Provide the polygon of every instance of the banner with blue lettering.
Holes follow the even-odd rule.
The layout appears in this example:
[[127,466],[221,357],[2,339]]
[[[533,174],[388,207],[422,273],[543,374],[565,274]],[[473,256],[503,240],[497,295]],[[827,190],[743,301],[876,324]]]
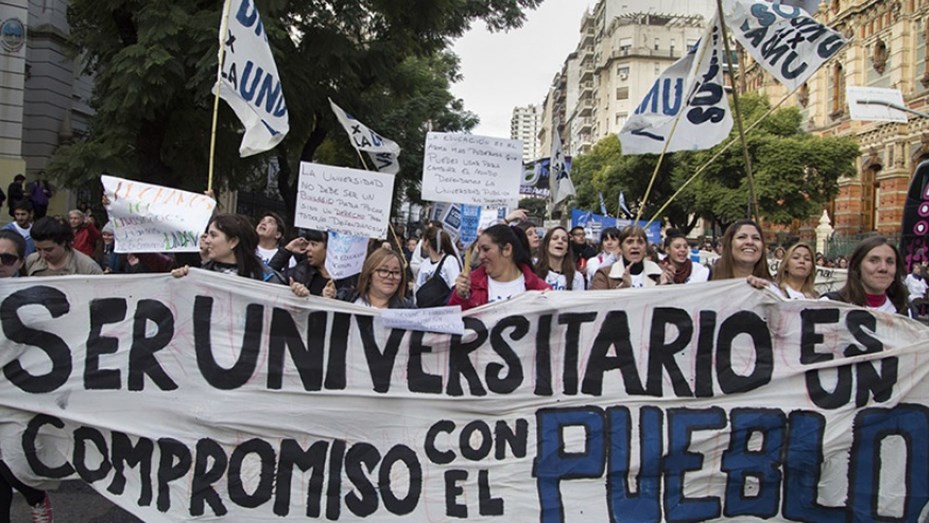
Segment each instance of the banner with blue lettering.
[[815,73],[823,63],[839,52],[847,42],[841,33],[830,28],[813,18],[811,14],[800,7],[782,2],[773,4],[765,0],[723,0],[725,20],[733,35],[759,65],[791,91],[799,87]]
[[[636,224],[644,228],[647,222],[643,220],[636,221],[627,219],[619,219],[614,217],[601,215],[576,209],[572,209],[571,217],[572,223],[572,227],[580,226],[589,229],[593,232],[591,240],[599,242],[599,235],[601,230],[610,227],[616,227],[621,229],[630,225]],[[657,244],[661,244],[661,223],[653,222],[646,229],[646,234],[650,243]]]
[[256,522],[307,521],[653,522],[664,521],[923,521],[929,497],[929,328],[908,318],[827,301],[783,301],[740,280],[612,291],[530,293],[465,312],[463,336],[385,328],[377,310],[333,300],[295,297],[288,288],[193,268],[183,280],[164,275],[12,278],[0,288],[0,455],[17,477],[33,485],[78,478],[148,523],[219,520]]
[[252,0],[226,0],[224,6],[225,16],[222,21],[219,33],[219,45],[223,51],[219,77],[213,91],[220,90],[220,97],[226,101],[246,128],[240,148],[240,156],[245,157],[272,149],[282,140],[289,130],[289,119],[280,78],[257,7]]
[[708,149],[720,143],[729,135],[733,121],[726,94],[723,71],[724,57],[722,34],[717,14],[707,28],[699,43],[661,74],[619,133],[623,154],[660,154],[667,147],[666,152]]
[[[524,175],[521,184],[519,194],[524,195],[533,196],[546,199],[551,195],[550,168],[550,158],[546,157],[524,164],[523,171]],[[572,157],[567,155],[564,159],[565,163],[565,169],[570,172],[572,165]]]

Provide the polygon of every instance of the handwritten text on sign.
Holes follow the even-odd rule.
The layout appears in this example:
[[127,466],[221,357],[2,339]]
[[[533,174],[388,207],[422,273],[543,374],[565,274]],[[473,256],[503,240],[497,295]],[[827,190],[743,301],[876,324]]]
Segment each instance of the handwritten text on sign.
[[332,279],[337,280],[350,277],[360,273],[367,253],[368,237],[341,235],[332,231],[328,236],[325,266]]
[[387,231],[394,180],[394,175],[302,162],[298,191],[295,225],[304,228],[335,231],[342,234],[369,237],[384,237]]
[[216,201],[205,195],[110,176],[102,174],[101,179],[104,189],[104,193],[110,202],[106,210],[114,227],[115,253],[144,252],[198,252],[199,237],[205,229],[216,206]]
[[427,133],[423,170],[422,195],[425,200],[480,205],[504,205],[519,198],[519,190],[522,174],[522,141],[462,134],[440,133]]

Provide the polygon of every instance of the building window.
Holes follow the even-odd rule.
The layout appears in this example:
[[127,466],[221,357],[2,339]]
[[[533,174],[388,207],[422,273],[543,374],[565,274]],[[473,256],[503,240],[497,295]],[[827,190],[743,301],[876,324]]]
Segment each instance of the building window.
[[621,129],[624,125],[627,119],[628,115],[629,114],[624,112],[622,113],[617,113],[615,117],[616,127]]
[[829,77],[830,97],[830,115],[834,118],[838,118],[844,113],[845,97],[845,79],[844,70],[841,63],[836,63],[833,67]]
[[623,54],[628,54],[628,53],[632,46],[632,38],[627,37],[625,38],[621,38],[619,42],[619,51]]
[[686,49],[689,51],[693,49],[697,44],[699,39],[689,38],[686,43]]
[[868,47],[869,53],[866,59],[868,64],[866,68],[866,84],[871,87],[878,87],[887,88],[891,87],[890,68],[890,55],[888,47],[883,40],[878,39]]
[[920,83],[924,88],[929,87],[929,69],[927,69],[927,58],[929,58],[929,18],[916,22],[917,28],[916,57],[916,81]]
[[660,42],[659,38],[656,37],[654,40],[654,49],[655,51],[659,50]]
[[625,100],[629,98],[629,88],[627,87],[619,87],[621,88],[617,88],[616,95],[616,99],[619,100]]
[[658,62],[654,62],[654,74],[655,76],[659,76],[661,73],[661,64]]
[[619,66],[617,69],[617,76],[618,76],[620,80],[624,80],[628,79],[629,74],[630,70],[629,66]]

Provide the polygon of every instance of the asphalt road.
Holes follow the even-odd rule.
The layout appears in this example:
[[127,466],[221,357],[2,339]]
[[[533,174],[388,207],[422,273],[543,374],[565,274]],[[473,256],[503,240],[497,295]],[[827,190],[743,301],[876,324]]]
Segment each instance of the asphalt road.
[[[142,523],[142,521],[118,507],[99,494],[82,481],[67,481],[60,484],[59,489],[49,492],[55,521],[65,523]],[[30,522],[29,509],[22,496],[16,495],[14,499],[11,521],[15,523],[26,523]]]

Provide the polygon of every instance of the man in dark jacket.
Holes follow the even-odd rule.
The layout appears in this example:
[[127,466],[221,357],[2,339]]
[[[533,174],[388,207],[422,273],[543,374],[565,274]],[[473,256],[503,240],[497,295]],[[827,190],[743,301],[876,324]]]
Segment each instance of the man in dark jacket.
[[9,213],[11,217],[14,216],[14,204],[19,201],[23,200],[25,197],[23,185],[25,181],[25,176],[22,174],[17,174],[14,178],[14,180],[8,187],[7,195],[8,199]]

